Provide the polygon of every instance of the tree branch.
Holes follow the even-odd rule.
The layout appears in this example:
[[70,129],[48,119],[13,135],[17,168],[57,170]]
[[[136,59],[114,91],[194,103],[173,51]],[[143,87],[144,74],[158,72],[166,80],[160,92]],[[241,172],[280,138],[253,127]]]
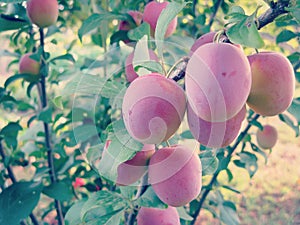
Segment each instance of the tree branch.
[[[11,179],[12,183],[16,183],[17,181],[14,174],[12,169],[11,166],[8,165],[6,168],[8,173],[9,178]],[[0,155],[3,161],[4,163],[6,159],[6,157],[1,140],[0,142]],[[30,217],[33,224],[35,225],[39,225],[39,224],[34,214],[32,213],[30,213]],[[22,225],[27,225],[26,221],[24,220],[23,220],[19,223]]]
[[[137,199],[144,194],[148,187],[149,187],[148,182],[148,173],[147,173],[143,176],[142,181],[142,182],[136,194],[135,199]],[[127,225],[134,225],[135,220],[137,215],[138,210],[137,209],[133,209],[133,211],[128,215],[127,220]]]
[[290,1],[282,0],[279,1],[274,3],[273,3],[269,9],[260,16],[259,17],[257,21],[257,29],[259,30],[268,24],[272,22],[279,16],[283,14],[287,13],[289,12],[284,9],[289,5]]
[[[205,189],[205,190],[202,195],[196,210],[193,216],[193,220],[190,225],[194,225],[200,212],[203,205],[203,204],[217,179],[218,176],[221,171],[217,171],[213,176],[211,180]],[[227,157],[229,163],[231,157],[232,157],[233,152],[234,152],[240,143],[244,138],[247,134],[249,130],[252,126],[252,122],[257,120],[260,116],[259,114],[255,114],[249,121],[247,126],[240,134],[233,146],[228,148],[229,149]]]
[[211,27],[215,19],[217,13],[220,7],[223,2],[223,0],[218,0],[214,5],[214,10],[212,14],[211,15],[208,26]]
[[[51,144],[51,135],[49,127],[49,123],[43,122],[43,124],[45,135],[45,143],[47,150],[47,158],[49,170],[49,174],[51,182],[52,183],[56,183],[58,179],[55,171],[54,162],[53,152]],[[46,108],[48,104],[47,100],[46,85],[46,78],[47,74],[43,74],[41,75],[40,86],[40,93],[39,93],[41,101],[42,109]],[[64,225],[64,219],[62,211],[61,202],[55,199],[55,206],[59,225]],[[42,67],[45,66],[45,61],[44,40],[44,32],[42,28],[41,27],[39,31],[40,33],[40,43],[42,50]]]

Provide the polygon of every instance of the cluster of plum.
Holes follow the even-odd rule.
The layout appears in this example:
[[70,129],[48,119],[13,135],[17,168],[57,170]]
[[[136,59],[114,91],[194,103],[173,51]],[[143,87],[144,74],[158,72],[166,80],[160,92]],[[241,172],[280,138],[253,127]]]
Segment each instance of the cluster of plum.
[[[58,18],[59,9],[58,8],[58,4],[57,0],[28,0],[27,3],[26,12],[27,10],[27,15],[31,22],[36,25],[40,28],[43,28],[48,27],[55,24]],[[20,58],[19,67],[19,73],[21,74],[25,74],[36,75],[37,77],[35,78],[38,78],[40,74],[41,64],[40,62],[30,57],[34,54],[32,53],[26,53]],[[25,80],[30,81],[28,78]]]
[[[148,170],[149,181],[158,197],[169,206],[167,209],[141,208],[138,214],[137,219],[139,225],[152,224],[162,224],[175,220],[170,224],[180,224],[178,215],[174,207],[182,206],[197,197],[201,190],[201,163],[196,152],[184,146],[176,145],[155,150],[155,146],[169,139],[179,128],[186,112],[189,128],[194,138],[203,145],[212,148],[220,148],[228,146],[237,138],[247,111],[246,105],[255,112],[263,116],[273,116],[284,112],[291,104],[295,86],[295,78],[292,65],[285,56],[276,52],[261,52],[249,56],[245,55],[241,46],[230,43],[218,43],[215,39],[217,33],[211,32],[198,38],[191,49],[185,73],[185,90],[173,80],[157,73],[151,73],[139,77],[132,66],[134,52],[129,55],[126,60],[125,75],[130,84],[123,99],[122,112],[124,123],[130,135],[136,140],[144,144],[144,148],[130,160],[121,164],[118,169],[118,184],[127,185],[134,183]],[[153,35],[158,17],[164,3],[150,2],[145,8],[144,16],[134,11],[128,12],[139,25],[142,20],[150,23]],[[267,125],[257,132],[257,143],[264,149],[272,148],[275,144],[277,139],[277,131],[273,126]],[[176,22],[172,22],[168,28],[167,37],[175,30]],[[159,61],[154,51],[149,50],[150,60]],[[137,174],[137,166],[144,169]],[[150,6],[155,10],[148,14]],[[122,22],[122,29],[126,23]],[[131,29],[127,25],[125,29]]]

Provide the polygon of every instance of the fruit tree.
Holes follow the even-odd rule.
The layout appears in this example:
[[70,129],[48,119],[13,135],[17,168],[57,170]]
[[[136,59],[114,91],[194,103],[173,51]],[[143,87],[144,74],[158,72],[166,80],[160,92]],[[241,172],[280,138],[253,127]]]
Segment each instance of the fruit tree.
[[215,219],[226,225],[245,224],[239,214],[239,208],[233,198],[228,197],[228,192],[241,196],[234,183],[235,170],[242,169],[252,178],[260,167],[261,157],[266,161],[272,156],[271,151],[280,140],[279,127],[291,128],[299,137],[300,121],[300,49],[299,44],[300,0],[255,1],[231,0],[192,1],[180,0],[143,1],[127,0],[119,1],[75,0],[0,0],[0,35],[1,39],[0,60],[0,224],[13,225],[36,225],[40,224],[77,225],[85,224],[112,225],[124,224],[129,225],[194,225]]

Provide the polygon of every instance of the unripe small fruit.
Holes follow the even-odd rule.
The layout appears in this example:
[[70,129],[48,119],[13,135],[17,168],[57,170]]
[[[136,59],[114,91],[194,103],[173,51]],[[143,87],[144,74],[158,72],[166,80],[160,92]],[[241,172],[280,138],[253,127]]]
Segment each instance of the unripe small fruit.
[[169,79],[158,73],[154,73],[143,76],[140,76],[131,83],[125,93],[123,100],[122,109],[123,117],[126,128],[131,136],[138,141],[144,144],[158,144],[169,139],[177,130],[179,127],[183,118],[186,108],[186,98],[183,90],[174,80]]
[[[133,65],[134,51],[127,56],[125,63],[125,72],[126,78],[128,82],[131,82],[138,77],[138,75],[135,71]],[[154,51],[150,50],[149,49],[149,53],[150,61],[159,61],[158,57],[157,56]]]
[[116,183],[118,184],[116,185],[129,185],[134,183],[140,179],[146,172],[148,168],[148,162],[151,156],[154,154],[155,150],[155,145],[151,145],[147,144],[145,145],[144,145],[141,151],[137,152],[135,156],[131,159],[119,165],[117,171],[118,174]]
[[264,149],[270,149],[274,147],[276,143],[278,138],[278,134],[276,128],[270,125],[265,125],[263,128],[263,130],[258,130],[256,134],[257,142],[260,147]]
[[[170,2],[162,2],[150,1],[145,7],[143,15],[143,21],[149,23],[150,25],[151,31],[151,35],[154,36],[157,23],[159,17],[164,8],[166,8],[169,3]],[[170,23],[165,34],[165,37],[169,37],[170,36],[175,32],[177,24],[177,15]]]
[[32,53],[26,53],[20,58],[19,65],[19,72],[20,74],[24,74],[39,75],[40,73],[40,63],[35,60],[30,58],[30,55],[31,57]]
[[151,158],[149,164],[149,182],[152,186],[154,191],[161,200],[165,203],[172,206],[177,207],[185,205],[197,197],[200,193],[202,186],[202,168],[200,158],[193,150],[181,145],[174,145],[176,146],[167,147],[157,150]]
[[295,76],[294,72],[293,67],[287,58],[281,54],[276,52],[262,52],[247,57],[250,63],[252,74],[252,81],[251,90],[248,98],[247,103],[251,109],[252,109],[257,113],[264,116],[273,116],[281,113],[285,111],[290,105],[292,101],[294,93],[295,87]]
[[180,220],[179,215],[175,207],[167,206],[169,207],[165,209],[153,208],[141,207],[141,208],[138,213],[137,218],[137,225],[180,225]]
[[27,3],[27,14],[31,21],[33,23],[42,28],[48,27],[56,23],[58,16],[58,12],[59,12],[58,8],[58,4],[57,0],[28,0]]

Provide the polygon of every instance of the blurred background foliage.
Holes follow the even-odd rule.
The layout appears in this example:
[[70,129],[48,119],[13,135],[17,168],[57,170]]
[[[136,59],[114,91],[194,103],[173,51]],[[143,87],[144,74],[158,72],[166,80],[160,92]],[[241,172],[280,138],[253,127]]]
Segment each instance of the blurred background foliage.
[[[14,224],[21,219],[32,225],[32,219],[27,218],[32,211],[43,224],[55,224],[56,218],[55,206],[52,199],[56,199],[62,202],[62,210],[74,224],[78,224],[78,211],[68,211],[75,201],[79,210],[83,205],[83,199],[100,190],[109,190],[129,198],[136,190],[123,189],[100,177],[92,165],[96,165],[109,132],[108,125],[120,117],[121,90],[126,88],[124,69],[125,57],[134,49],[120,41],[123,37],[118,31],[119,18],[126,18],[128,10],[142,10],[148,1],[134,0],[109,1],[111,0],[59,0],[60,10],[58,22],[46,30],[45,47],[49,69],[47,90],[49,105],[47,109],[41,110],[39,106],[39,95],[35,85],[18,78],[18,62],[22,55],[39,49],[39,29],[31,24],[26,15],[25,2],[18,0],[0,0],[0,66],[0,130],[1,148],[5,155],[1,155],[0,168],[0,195],[1,219],[5,215],[14,215],[10,223]],[[250,142],[256,142],[250,138],[261,124],[274,123],[280,132],[280,142],[269,157],[269,152],[260,153],[256,160],[261,170],[251,179],[246,170],[230,163],[228,170],[223,170],[217,183],[202,209],[199,224],[217,224],[221,221],[226,224],[300,224],[300,201],[298,193],[300,189],[300,175],[298,170],[300,143],[298,139],[300,118],[300,86],[297,82],[293,109],[280,118],[261,118],[249,133]],[[269,8],[272,1],[218,0],[193,1],[179,13],[177,31],[167,41],[181,44],[181,46],[170,45],[169,51],[175,52],[176,57],[165,55],[168,69],[181,57],[187,54],[195,39],[211,30],[218,31],[224,29],[232,6],[241,6],[249,16],[259,7],[258,16]],[[286,14],[259,30],[266,46],[258,50],[278,51],[287,56],[294,66],[298,83],[300,79],[299,8],[292,14]],[[52,184],[49,179],[43,122],[49,123],[51,128],[51,138],[55,161],[55,170],[59,178],[59,182]],[[96,13],[103,14],[109,12],[118,16],[99,21],[80,38],[78,35],[88,17]],[[199,200],[191,203],[189,209],[181,213],[182,224],[189,224],[190,216],[184,213],[192,214]],[[217,168],[215,164],[203,181],[206,185]],[[13,193],[13,187],[18,193],[27,192],[27,197],[15,195],[10,199],[6,193]],[[255,49],[244,46],[245,54],[255,53]],[[8,201],[17,207],[5,208],[3,204]],[[97,205],[103,203],[90,197],[89,201]],[[174,138],[174,142],[182,137],[183,129]],[[220,201],[227,206],[222,208],[218,205]],[[18,201],[22,201],[25,205],[17,206]],[[264,156],[271,159],[265,164]],[[298,8],[300,1],[293,1]],[[82,179],[80,185],[73,185],[79,182],[78,178]],[[154,205],[160,203],[152,199]],[[9,189],[11,183],[17,183]],[[237,220],[236,210],[240,216]],[[238,159],[238,155],[234,155],[234,159]],[[15,180],[10,177],[14,174]],[[35,183],[41,182],[42,186]]]

